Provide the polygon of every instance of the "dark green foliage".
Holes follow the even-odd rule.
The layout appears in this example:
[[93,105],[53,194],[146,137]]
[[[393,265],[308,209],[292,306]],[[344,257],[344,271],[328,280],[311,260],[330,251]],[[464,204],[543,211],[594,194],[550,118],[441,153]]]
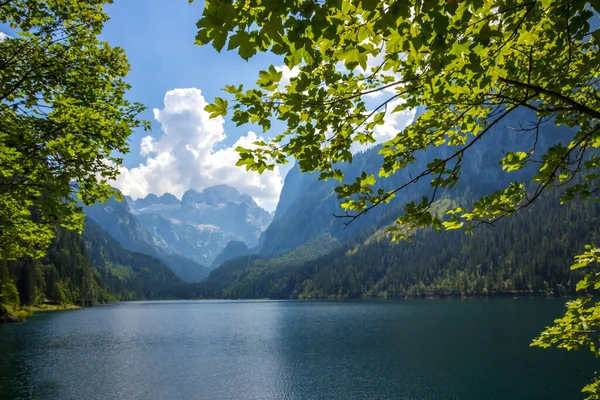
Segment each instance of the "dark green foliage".
[[45,257],[39,260],[23,259],[0,265],[0,304],[17,307],[21,305],[58,304],[74,304],[86,306],[114,300],[131,300],[181,298],[215,297],[214,290],[203,285],[184,284],[163,262],[154,257],[125,250],[121,245],[91,220],[86,219],[83,235],[61,228],[56,229],[55,238]]
[[245,242],[233,240],[227,243],[225,247],[215,258],[213,263],[213,267],[217,267],[229,260],[235,258],[245,255],[249,254],[251,252]]
[[600,205],[588,202],[576,202],[558,207],[556,198],[547,195],[533,208],[501,221],[495,227],[481,226],[473,236],[456,232],[438,233],[432,230],[420,231],[414,237],[412,243],[390,241],[384,233],[386,217],[381,221],[379,227],[372,228],[330,253],[299,265],[292,262],[279,268],[267,267],[275,262],[243,258],[229,261],[210,275],[209,281],[219,281],[227,286],[224,292],[225,297],[242,298],[264,297],[279,298],[382,298],[415,297],[472,296],[529,294],[534,295],[564,295],[574,292],[579,275],[569,269],[569,261],[584,244],[598,240],[597,226],[600,222]]
[[101,282],[106,286],[107,290],[119,300],[152,299],[177,297],[182,284],[179,278],[161,261],[151,256],[125,250],[116,240],[112,238],[93,221],[88,218],[86,221],[83,236],[87,249],[90,264],[94,269]]
[[20,304],[20,300],[19,293],[16,286],[13,282],[5,282],[0,289],[1,302],[9,306],[17,306]]
[[[431,227],[438,230],[471,229],[480,222],[492,222],[534,203],[541,192],[553,187],[562,189],[564,201],[597,193],[599,156],[582,163],[591,150],[600,147],[600,102],[597,67],[600,59],[600,31],[594,30],[600,9],[599,2],[543,1],[525,2],[503,1],[373,1],[351,0],[329,1],[230,1],[206,0],[197,28],[196,44],[235,50],[244,60],[262,52],[275,54],[284,65],[259,71],[256,86],[226,85],[227,99],[218,98],[204,108],[212,118],[229,115],[237,125],[259,125],[270,140],[255,142],[251,148],[238,147],[238,165],[260,173],[295,158],[301,171],[319,173],[319,179],[339,179],[335,192],[349,218],[359,217],[394,198],[406,204],[396,220],[396,238],[405,238],[413,229]],[[451,188],[469,176],[463,168],[464,156],[482,155],[482,141],[492,136],[523,106],[536,113],[531,122],[516,126],[519,133],[536,132],[543,122],[573,128],[563,145],[539,146],[522,140],[512,149],[506,149],[498,161],[507,183],[460,209],[434,216],[430,207],[440,196],[439,189]],[[354,161],[354,146],[375,143],[378,129],[389,117],[408,112],[418,105],[427,110],[381,145],[381,160],[374,174],[365,170],[349,183],[340,163]],[[417,164],[417,173],[389,188],[377,187],[382,179],[396,177]],[[576,186],[564,186],[581,171],[587,179]],[[398,193],[417,189],[418,198],[398,199]],[[440,155],[420,165],[422,152],[432,156],[432,149]],[[536,172],[519,178],[512,173],[529,167]],[[282,78],[286,69],[295,73],[284,83]],[[370,98],[375,93],[382,97],[373,104]],[[428,180],[428,189],[417,185]]]
[[29,258],[9,262],[3,265],[4,271],[0,276],[3,285],[10,285],[13,281],[19,293],[19,304],[24,305],[35,305],[44,303],[89,305],[110,300],[111,296],[100,284],[88,262],[85,245],[77,233],[63,228],[57,228],[55,232],[55,238],[47,251],[46,256],[38,260],[33,260]]
[[[130,69],[124,50],[112,46],[98,38],[109,15],[103,10],[110,0],[13,0],[0,2],[0,23],[4,32],[9,26],[13,32],[0,41],[0,185],[0,260],[16,260],[26,257],[37,259],[44,257],[52,241],[56,224],[80,232],[83,227],[83,217],[79,203],[89,204],[107,199],[114,194],[107,182],[116,179],[122,159],[118,156],[129,151],[128,138],[134,129],[149,124],[137,118],[144,106],[128,101],[126,94],[130,87],[124,79]],[[36,296],[35,285],[24,287],[24,298],[28,303]],[[24,273],[34,273],[37,267],[29,264]],[[29,284],[31,277],[18,277],[19,281]]]

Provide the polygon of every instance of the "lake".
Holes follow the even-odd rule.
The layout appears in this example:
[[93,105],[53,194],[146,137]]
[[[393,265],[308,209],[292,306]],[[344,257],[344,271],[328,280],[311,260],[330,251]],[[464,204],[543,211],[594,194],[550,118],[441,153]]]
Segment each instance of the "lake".
[[464,300],[365,302],[223,301],[179,301],[123,303],[71,311],[39,313],[26,322],[0,326],[0,396],[1,400],[24,399],[145,399],[279,399],[398,399],[415,400],[438,399],[583,399],[579,391],[596,363],[590,356],[558,350],[545,350],[529,347],[530,340],[564,310],[564,300]]

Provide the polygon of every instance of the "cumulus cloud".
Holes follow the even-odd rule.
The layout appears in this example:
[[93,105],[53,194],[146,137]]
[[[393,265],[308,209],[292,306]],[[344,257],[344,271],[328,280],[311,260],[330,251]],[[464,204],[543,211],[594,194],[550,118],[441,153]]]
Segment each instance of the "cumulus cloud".
[[114,185],[124,193],[134,198],[143,197],[150,193],[159,195],[168,192],[180,197],[189,189],[202,190],[207,187],[220,184],[228,184],[253,197],[260,205],[268,210],[273,210],[276,206],[283,182],[279,169],[262,173],[250,172],[235,165],[239,158],[234,149],[238,146],[251,147],[253,142],[262,138],[253,132],[241,137],[231,147],[217,148],[226,138],[222,118],[209,119],[209,114],[203,110],[207,103],[199,89],[190,89],[176,89],[166,92],[163,109],[154,109],[154,117],[163,130],[159,137],[145,136],[141,142],[141,155],[146,157],[145,162],[134,168],[120,168],[121,172]]
[[140,149],[140,153],[143,157],[148,155],[152,152],[153,148],[153,140],[152,136],[147,136],[142,139],[140,146],[141,150]]
[[364,150],[375,145],[380,144],[392,139],[413,122],[415,115],[415,109],[405,110],[401,112],[392,113],[393,110],[405,100],[398,99],[390,102],[387,106],[387,110],[384,117],[382,125],[378,125],[374,128],[373,137],[377,143],[369,145],[362,145],[358,143],[353,143],[350,150],[353,153]]
[[384,123],[375,127],[374,132],[374,139],[379,143],[385,142],[391,139],[413,122],[415,114],[415,109],[408,110],[404,110],[400,112],[392,113],[393,110],[404,102],[401,98],[390,102],[387,106],[387,111],[384,118]]
[[285,65],[275,66],[275,69],[283,74],[279,83],[279,90],[284,91],[289,84],[291,79],[297,77],[300,72],[300,67],[296,66],[291,69]]
[[[202,190],[207,187],[220,184],[228,184],[253,197],[260,205],[268,210],[272,210],[276,207],[283,184],[281,172],[277,166],[274,171],[266,171],[262,174],[247,171],[235,165],[239,158],[235,148],[239,146],[252,148],[255,140],[265,140],[252,131],[241,137],[230,147],[222,148],[222,143],[226,138],[223,118],[210,119],[204,108],[207,103],[199,88],[173,89],[165,94],[164,109],[154,109],[154,117],[163,131],[159,137],[147,136],[142,139],[140,145],[140,154],[146,160],[135,168],[121,167],[119,176],[113,184],[124,193],[134,198],[144,197],[150,193],[161,195],[167,192],[179,197],[189,189]],[[382,143],[391,139],[411,123],[414,117],[414,110],[391,114],[401,100],[395,100],[388,105],[383,125],[377,126],[374,133],[375,143]],[[276,68],[283,73],[279,88],[283,90],[299,72],[298,66],[292,69],[282,66]],[[355,143],[350,150],[354,153],[369,147]],[[0,41],[7,37],[0,32]],[[375,64],[378,60],[371,60],[370,64]]]

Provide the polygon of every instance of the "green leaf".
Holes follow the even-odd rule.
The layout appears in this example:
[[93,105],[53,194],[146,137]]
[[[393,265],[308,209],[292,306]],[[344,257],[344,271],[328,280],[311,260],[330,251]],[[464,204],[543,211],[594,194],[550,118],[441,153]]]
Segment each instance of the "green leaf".
[[227,115],[228,107],[228,101],[221,98],[215,98],[215,104],[209,104],[203,109],[206,111],[210,113],[210,118],[214,118]]
[[453,217],[452,219],[443,222],[443,225],[446,230],[454,230],[462,228],[464,224],[465,223],[461,221],[457,219],[459,218]]

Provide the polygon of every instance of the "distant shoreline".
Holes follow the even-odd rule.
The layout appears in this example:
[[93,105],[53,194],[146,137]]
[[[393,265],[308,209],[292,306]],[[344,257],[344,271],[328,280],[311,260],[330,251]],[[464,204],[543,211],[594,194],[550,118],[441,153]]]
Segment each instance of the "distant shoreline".
[[69,304],[68,304],[66,305],[41,305],[31,307],[31,308],[33,312],[46,311],[60,311],[67,310],[80,309],[83,307],[75,305]]
[[0,324],[7,323],[19,322],[23,322],[34,313],[38,312],[55,311],[61,311],[79,309],[83,307],[71,304],[66,305],[45,305],[29,306],[14,310],[8,308],[2,307],[0,310]]
[[[455,296],[430,297],[384,298],[321,298],[301,299],[297,298],[293,299],[249,298],[214,298],[180,299],[171,298],[163,299],[141,300],[122,300],[96,304],[92,307],[96,307],[110,304],[144,302],[194,301],[201,301],[250,302],[254,301],[258,302],[263,301],[267,302],[271,301],[314,302],[393,302],[417,300],[425,301],[448,300],[474,301],[483,300],[518,300],[541,299],[551,299],[572,298],[574,295],[556,296],[548,296],[532,294],[518,296],[504,295],[480,296],[465,297]],[[8,311],[8,318],[0,318],[0,324],[14,322],[23,322],[34,313],[42,312],[63,311],[81,309],[86,307],[70,304],[65,305],[42,305],[26,307],[15,314]]]
[[239,301],[256,302],[283,301],[306,302],[396,302],[416,300],[430,301],[449,300],[471,301],[484,300],[518,300],[541,299],[567,299],[577,297],[573,294],[555,296],[539,295],[531,294],[518,296],[506,295],[477,296],[467,297],[455,296],[423,297],[406,297],[372,298],[368,297],[362,298],[312,298],[308,299],[294,298],[178,298],[131,300],[125,300],[117,301],[95,305],[100,306],[108,304],[125,303],[148,302],[207,301],[207,302],[216,301],[234,302]]

